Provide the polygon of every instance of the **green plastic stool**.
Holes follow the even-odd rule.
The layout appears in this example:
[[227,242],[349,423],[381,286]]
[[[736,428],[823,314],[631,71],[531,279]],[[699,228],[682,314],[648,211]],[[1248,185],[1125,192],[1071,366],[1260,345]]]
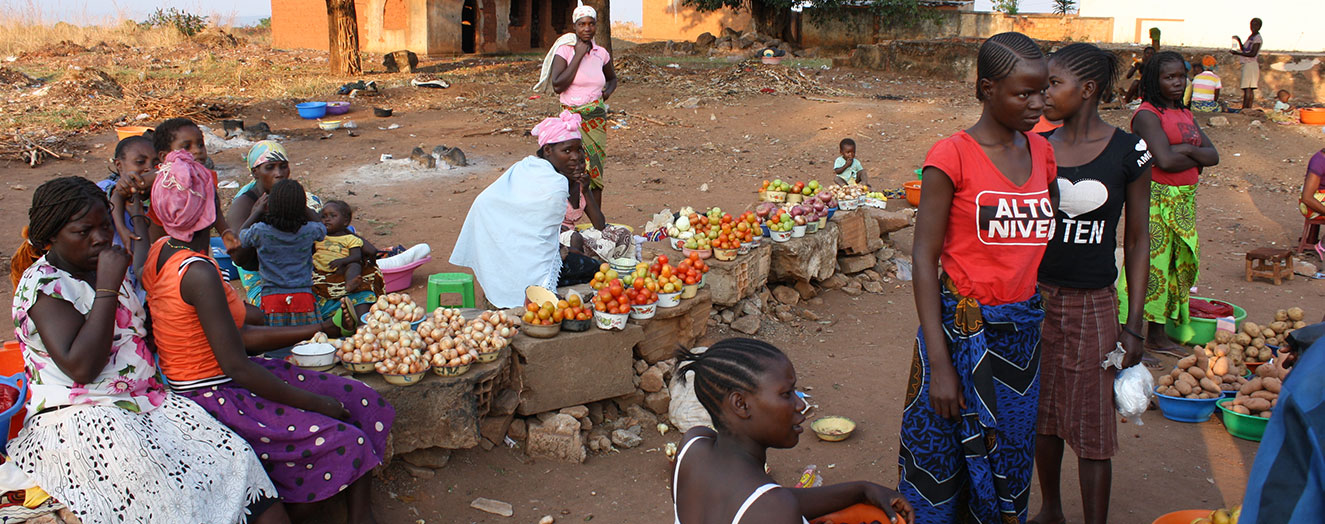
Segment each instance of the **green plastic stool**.
[[437,273],[429,276],[427,282],[427,310],[432,311],[440,307],[439,300],[441,294],[448,293],[458,293],[462,295],[462,306],[445,306],[449,307],[457,307],[472,308],[476,307],[474,285],[474,277],[466,273]]

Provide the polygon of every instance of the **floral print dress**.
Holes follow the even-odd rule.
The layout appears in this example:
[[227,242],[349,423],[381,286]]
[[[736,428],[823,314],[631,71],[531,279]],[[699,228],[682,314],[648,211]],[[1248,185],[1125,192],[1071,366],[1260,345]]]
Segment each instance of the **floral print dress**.
[[48,263],[44,256],[25,271],[15,291],[12,312],[16,334],[21,344],[29,384],[28,417],[22,430],[7,446],[13,461],[42,488],[64,503],[84,522],[226,523],[245,522],[248,514],[263,510],[275,501],[276,491],[249,445],[194,403],[167,391],[157,376],[154,356],[146,344],[145,308],[127,279],[120,286],[110,358],[102,372],[89,383],[76,383],[55,364],[28,313],[40,295],[70,303],[81,315],[90,314],[96,293],[93,287]]

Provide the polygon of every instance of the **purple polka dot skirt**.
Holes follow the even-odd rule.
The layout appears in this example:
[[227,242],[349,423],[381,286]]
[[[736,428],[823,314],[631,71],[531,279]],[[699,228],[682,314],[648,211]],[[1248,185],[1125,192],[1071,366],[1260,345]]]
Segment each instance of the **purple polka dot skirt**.
[[198,404],[249,443],[269,474],[283,501],[290,503],[304,503],[324,500],[343,490],[382,462],[388,437],[395,415],[394,408],[372,389],[359,381],[297,367],[284,361],[253,357],[253,361],[293,386],[340,400],[351,416],[347,422],[264,399],[233,382],[180,393]]

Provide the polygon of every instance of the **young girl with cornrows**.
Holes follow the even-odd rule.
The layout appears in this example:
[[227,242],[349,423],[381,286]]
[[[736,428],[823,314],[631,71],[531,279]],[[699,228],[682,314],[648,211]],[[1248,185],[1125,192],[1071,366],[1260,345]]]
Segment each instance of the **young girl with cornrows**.
[[977,61],[977,97],[983,104],[983,113],[975,125],[935,144],[926,157],[914,245],[915,297],[920,323],[902,420],[900,445],[901,491],[915,509],[918,524],[961,522],[1013,522],[1025,520],[1031,479],[1035,416],[1039,398],[1040,327],[1044,314],[1034,280],[1052,229],[1057,196],[1053,150],[1046,139],[1030,132],[1042,116],[1049,72],[1042,51],[1034,41],[1020,33],[1002,33],[989,38],[979,49]]

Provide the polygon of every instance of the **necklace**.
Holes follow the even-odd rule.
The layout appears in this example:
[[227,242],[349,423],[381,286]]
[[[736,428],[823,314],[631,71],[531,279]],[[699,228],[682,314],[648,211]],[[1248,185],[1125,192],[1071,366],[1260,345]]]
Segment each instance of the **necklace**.
[[193,251],[193,249],[186,245],[182,245],[174,243],[175,239],[173,238],[168,238],[166,244],[169,246],[178,250],[184,250]]

